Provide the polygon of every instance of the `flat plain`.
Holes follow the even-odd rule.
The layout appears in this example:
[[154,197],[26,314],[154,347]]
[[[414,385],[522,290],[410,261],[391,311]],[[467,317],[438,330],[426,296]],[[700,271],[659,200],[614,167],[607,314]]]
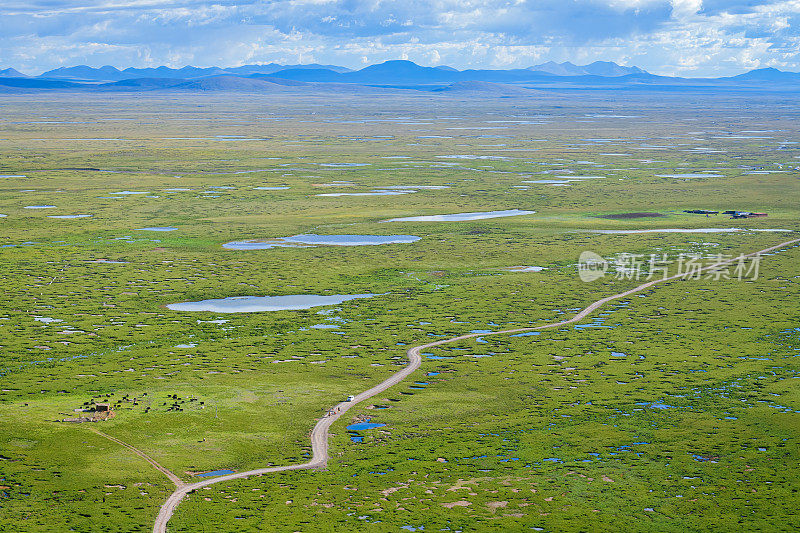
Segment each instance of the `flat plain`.
[[[378,383],[407,363],[407,348],[464,333],[530,327],[567,318],[591,302],[642,283],[629,271],[611,269],[598,281],[582,282],[576,269],[580,252],[592,251],[619,264],[626,253],[647,257],[734,257],[800,237],[800,160],[797,99],[788,95],[566,92],[522,98],[491,98],[402,93],[382,95],[224,94],[8,95],[0,97],[0,340],[0,531],[148,531],[174,485],[148,462],[96,429],[141,451],[188,483],[220,470],[239,471],[308,461],[310,429],[329,407]],[[419,372],[373,401],[357,405],[332,427],[327,469],[286,472],[217,484],[189,494],[169,521],[169,531],[672,531],[795,530],[799,528],[800,346],[800,248],[792,246],[760,258],[758,277],[710,276],[666,283],[603,307],[581,323],[531,334],[478,337],[426,351]],[[116,416],[103,422],[66,423],[97,403],[110,403]],[[766,217],[735,219],[684,213],[694,209],[766,212]],[[241,312],[249,297],[305,296],[254,303],[295,308]],[[202,312],[171,304],[223,299]],[[510,215],[449,220],[440,215],[490,213]]]

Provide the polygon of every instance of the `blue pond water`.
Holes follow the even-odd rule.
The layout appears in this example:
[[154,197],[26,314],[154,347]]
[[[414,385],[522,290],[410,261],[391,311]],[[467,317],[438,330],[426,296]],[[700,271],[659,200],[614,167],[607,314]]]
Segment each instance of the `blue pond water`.
[[439,215],[414,216],[389,219],[383,222],[432,222],[455,221],[469,221],[512,216],[527,215],[535,213],[534,211],[530,211],[515,209],[505,210],[485,212],[474,212]]
[[334,246],[364,246],[390,244],[412,243],[420,240],[420,236],[408,235],[356,235],[352,234],[332,235],[303,234],[273,239],[267,242],[251,241],[234,241],[223,244],[223,248],[239,250],[252,250],[267,249],[276,247],[329,245]]
[[675,406],[661,403],[657,402],[650,403],[646,402],[636,402],[636,406],[637,405],[648,407],[655,409],[668,409],[675,408]]
[[[386,424],[378,423],[371,423],[369,418],[364,422],[356,423],[348,425],[346,428],[349,431],[357,431],[368,430],[386,426]],[[363,436],[359,435],[351,435],[351,442],[363,442]]]
[[352,431],[367,430],[386,426],[386,424],[378,423],[373,423],[366,421],[367,422],[355,423],[347,426],[346,429]]
[[231,297],[220,299],[212,299],[193,302],[185,302],[166,305],[169,309],[177,311],[206,311],[220,313],[253,312],[260,312],[286,310],[302,310],[318,306],[337,305],[350,300],[372,297],[376,294],[359,294],[355,295],[303,295],[269,296],[260,297],[254,296]]
[[223,470],[218,470],[202,473],[197,475],[197,477],[211,477],[224,475],[233,474],[234,472],[233,470],[221,469]]
[[515,334],[511,335],[511,337],[518,337],[533,336],[541,334],[538,332],[533,331],[535,332],[527,332]]

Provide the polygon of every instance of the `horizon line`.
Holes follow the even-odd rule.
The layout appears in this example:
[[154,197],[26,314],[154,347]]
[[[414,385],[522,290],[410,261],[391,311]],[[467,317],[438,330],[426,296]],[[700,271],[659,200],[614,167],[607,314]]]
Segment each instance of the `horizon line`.
[[[0,70],[14,70],[25,76],[35,78],[40,77],[47,73],[69,68],[85,67],[97,70],[109,67],[113,68],[119,72],[124,72],[131,69],[140,70],[165,68],[173,71],[187,68],[227,70],[251,66],[260,66],[275,65],[288,68],[313,66],[343,68],[351,72],[358,72],[367,68],[393,62],[407,62],[423,68],[445,68],[463,72],[472,70],[483,71],[499,71],[530,70],[535,67],[550,63],[561,65],[568,64],[577,67],[586,67],[596,63],[608,63],[624,68],[639,69],[645,74],[662,77],[693,79],[716,79],[725,78],[760,70],[773,70],[784,73],[793,74],[798,74],[798,72],[783,70],[773,67],[759,67],[726,76],[690,76],[655,74],[635,65],[620,64],[613,61],[596,60],[582,65],[568,61],[558,62],[551,60],[527,67],[503,68],[475,68],[459,69],[446,64],[432,65],[423,65],[412,60],[399,58],[401,59],[391,59],[374,63],[355,69],[341,65],[312,62],[306,63],[283,64],[275,61],[256,62],[225,66],[214,65],[208,66],[197,66],[189,64],[178,67],[171,67],[166,65],[148,66],[129,66],[121,68],[115,65],[108,64],[97,66],[82,64],[66,65],[43,71],[38,74],[27,74],[12,66],[6,67],[0,67]],[[571,75],[560,75],[554,74],[554,76],[568,77]],[[587,74],[575,74],[578,76]]]

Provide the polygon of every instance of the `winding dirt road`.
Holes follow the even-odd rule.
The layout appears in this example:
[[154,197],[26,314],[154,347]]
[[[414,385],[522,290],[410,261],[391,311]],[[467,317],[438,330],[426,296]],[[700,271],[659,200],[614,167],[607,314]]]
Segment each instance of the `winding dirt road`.
[[[162,506],[154,524],[153,533],[166,533],[167,524],[177,506],[188,493],[197,489],[221,482],[269,473],[292,470],[325,468],[328,458],[328,435],[330,426],[355,405],[373,397],[401,382],[420,367],[422,361],[421,352],[430,348],[475,337],[509,334],[553,328],[577,322],[608,302],[639,292],[657,284],[683,278],[686,274],[678,274],[672,276],[647,282],[623,292],[597,300],[583,309],[572,318],[539,326],[522,328],[486,333],[472,333],[428,343],[410,348],[407,352],[409,364],[379,384],[356,395],[352,401],[341,403],[332,408],[333,414],[322,418],[315,425],[310,436],[313,453],[312,460],[301,464],[258,469],[221,476],[189,484],[180,484]],[[793,244],[800,243],[800,239],[794,239],[742,256],[747,258],[770,252]],[[733,263],[740,258],[737,257],[700,268],[700,272],[709,271]],[[153,462],[145,455],[134,449],[140,455]],[[117,441],[130,448],[130,446]]]

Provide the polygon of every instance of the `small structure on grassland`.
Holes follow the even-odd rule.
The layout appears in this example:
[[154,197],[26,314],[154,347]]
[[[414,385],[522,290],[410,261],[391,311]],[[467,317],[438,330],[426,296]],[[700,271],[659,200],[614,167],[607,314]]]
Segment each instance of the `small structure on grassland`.
[[78,411],[86,412],[87,416],[68,418],[60,420],[63,422],[75,423],[92,422],[104,421],[112,418],[116,415],[110,403],[96,403],[92,409],[86,410],[82,409]]
[[[727,210],[722,212],[722,214],[730,215],[732,219],[752,218],[763,217],[767,217],[767,213],[759,212],[760,213],[734,210]],[[694,214],[702,214],[708,216],[713,214],[714,215],[718,214],[718,211],[713,211],[701,209],[694,209],[690,210],[684,210],[683,213]]]
[[701,209],[694,209],[690,210],[685,210],[684,213],[695,214],[711,215],[715,215],[719,213],[718,211],[714,211]]

